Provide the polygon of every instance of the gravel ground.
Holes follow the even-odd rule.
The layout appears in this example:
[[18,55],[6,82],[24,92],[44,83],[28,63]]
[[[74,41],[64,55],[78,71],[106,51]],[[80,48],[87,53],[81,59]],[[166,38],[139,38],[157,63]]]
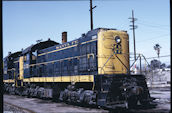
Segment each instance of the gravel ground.
[[9,103],[4,102],[3,105],[3,107],[4,113],[32,113],[32,112],[25,110],[16,106],[12,105]]
[[[111,111],[95,108],[89,108],[77,106],[71,105],[64,103],[57,103],[53,102],[50,100],[45,100],[34,98],[28,98],[15,95],[6,95],[5,93],[4,98],[4,113],[43,113],[81,113],[104,113],[113,112],[115,111]],[[157,107],[153,109],[141,110],[142,109],[135,110],[125,111],[125,113],[169,113],[171,109],[170,104],[171,104],[170,89],[171,88],[157,88],[151,89],[150,87],[150,92],[151,96],[156,98],[155,102],[157,102]],[[122,113],[120,112],[115,112],[116,113]],[[23,108],[26,110],[21,110]],[[31,109],[29,112],[28,109]],[[14,107],[16,106],[20,106],[18,107]],[[13,106],[14,104],[15,106]]]
[[150,89],[150,92],[151,96],[156,98],[155,101],[156,102],[158,103],[157,109],[164,109],[166,111],[171,110],[171,92],[170,88],[152,88],[154,89]]
[[[82,113],[80,112],[85,113],[108,113],[108,111],[106,110],[93,108],[89,108],[77,106],[71,105],[64,103],[57,103],[53,102],[50,100],[45,100],[34,98],[28,98],[15,95],[4,95],[4,103],[7,102],[13,105],[19,106],[26,109],[30,109],[33,111],[31,112],[38,113]],[[6,110],[13,111],[13,109],[12,109],[8,109]],[[4,110],[6,109],[6,105],[5,104],[5,108]]]

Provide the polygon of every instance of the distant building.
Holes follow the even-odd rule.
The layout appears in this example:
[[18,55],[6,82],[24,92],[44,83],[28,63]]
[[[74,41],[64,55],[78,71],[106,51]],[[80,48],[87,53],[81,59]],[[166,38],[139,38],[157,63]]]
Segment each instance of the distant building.
[[171,71],[171,68],[164,68],[165,71]]

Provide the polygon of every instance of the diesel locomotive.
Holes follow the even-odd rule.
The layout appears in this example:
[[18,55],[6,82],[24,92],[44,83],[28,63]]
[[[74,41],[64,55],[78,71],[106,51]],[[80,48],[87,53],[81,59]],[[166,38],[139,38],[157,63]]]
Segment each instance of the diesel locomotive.
[[80,38],[67,42],[67,32],[62,32],[62,45],[56,42],[49,39],[49,40],[32,45],[25,49],[14,53],[10,53],[7,57],[4,58],[4,88],[5,92],[12,94],[16,94],[31,97],[46,98],[50,98],[54,100],[66,101],[66,102],[100,106],[100,107],[113,108],[121,107],[126,108],[133,108],[137,106],[150,106],[153,100],[150,96],[148,88],[145,79],[144,75],[130,75],[129,52],[129,37],[126,31],[122,31],[114,29],[98,28],[87,32],[86,34],[83,34]]

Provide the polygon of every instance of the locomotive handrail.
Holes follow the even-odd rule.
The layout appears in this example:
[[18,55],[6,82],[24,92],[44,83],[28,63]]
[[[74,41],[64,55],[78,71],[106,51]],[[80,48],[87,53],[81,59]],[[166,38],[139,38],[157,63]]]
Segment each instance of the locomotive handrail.
[[[119,61],[120,61],[123,66],[124,64],[124,66],[126,69],[128,74],[130,74],[130,71],[126,66],[120,59],[116,54],[115,55]],[[101,68],[101,73],[103,69],[106,64],[114,54],[112,54],[105,63]]]
[[130,67],[130,68],[134,65],[137,60],[138,60],[139,56],[138,56],[131,66]]
[[101,73],[103,69],[103,68],[113,55],[114,54],[112,54],[105,63],[101,68]]
[[[130,66],[130,69],[132,68],[133,65],[137,62],[137,61],[140,58],[143,57],[146,63],[145,64],[147,63],[149,67],[150,65],[143,54],[138,53],[138,55],[135,61],[133,62],[133,64]],[[140,64],[140,72],[144,72],[144,71],[141,70],[141,64]],[[141,63],[141,59],[140,59],[140,63]],[[152,66],[151,69],[152,69]],[[146,68],[146,67],[145,67]],[[146,72],[146,71],[145,72]]]
[[130,74],[130,71],[126,66],[116,54],[115,55],[119,61],[123,64],[126,69],[128,74]]

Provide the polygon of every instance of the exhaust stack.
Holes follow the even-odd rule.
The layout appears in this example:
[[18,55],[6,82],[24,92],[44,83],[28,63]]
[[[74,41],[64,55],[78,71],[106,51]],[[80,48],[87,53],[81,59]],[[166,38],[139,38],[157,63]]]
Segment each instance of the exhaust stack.
[[67,42],[67,32],[62,32],[62,43],[63,43]]

